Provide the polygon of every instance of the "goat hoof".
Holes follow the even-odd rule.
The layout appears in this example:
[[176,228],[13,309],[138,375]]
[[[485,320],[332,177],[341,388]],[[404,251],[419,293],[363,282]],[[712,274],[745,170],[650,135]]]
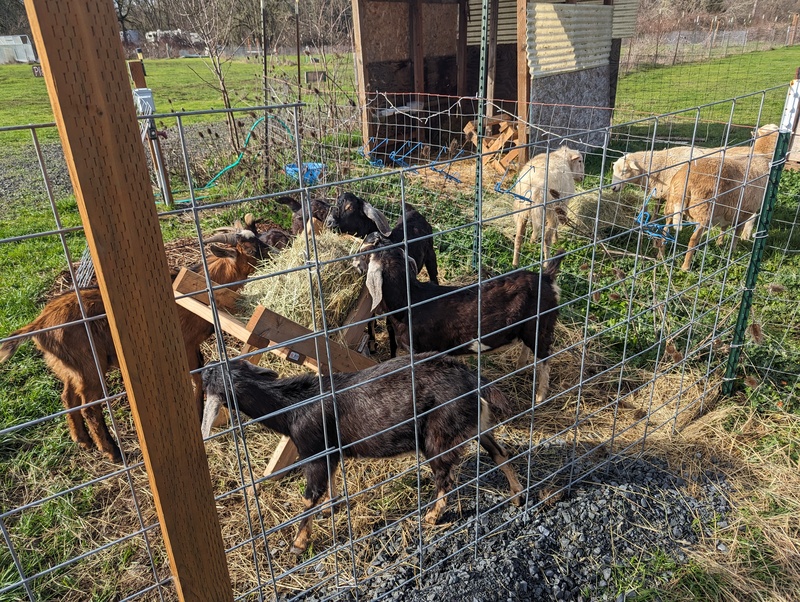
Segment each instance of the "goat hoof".
[[306,548],[298,546],[293,544],[290,549],[291,553],[298,556],[303,554],[306,550]]
[[510,501],[514,506],[518,507],[522,506],[524,499],[524,494],[521,492],[517,492],[511,497]]
[[438,514],[432,512],[428,512],[425,516],[424,520],[427,525],[432,526],[436,524],[438,520]]

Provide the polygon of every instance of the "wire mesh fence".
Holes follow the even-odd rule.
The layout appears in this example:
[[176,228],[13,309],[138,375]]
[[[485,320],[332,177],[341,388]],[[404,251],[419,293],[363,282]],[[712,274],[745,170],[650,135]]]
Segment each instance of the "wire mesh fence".
[[[513,108],[501,104],[478,150],[476,99],[376,94],[368,111],[372,135],[365,140],[362,114],[351,105],[281,105],[232,112],[242,131],[253,135],[234,163],[219,164],[216,126],[192,125],[188,115],[156,115],[155,120],[170,128],[164,156],[175,189],[175,209],[160,212],[181,308],[204,307],[210,323],[200,344],[207,390],[203,429],[235,599],[414,599],[414,590],[443,586],[461,566],[478,565],[508,532],[523,536],[540,515],[566,511],[560,499],[587,479],[600,480],[622,460],[666,440],[719,400],[754,241],[736,241],[745,222],[759,210],[770,159],[763,161],[759,145],[775,141],[753,128],[779,121],[785,86],[693,109],[604,126],[611,115],[588,107],[532,105],[531,154],[554,153],[564,143],[583,152],[579,174],[574,165],[567,169],[576,191],[562,193],[556,186],[555,168],[541,170],[509,160]],[[57,145],[39,143],[39,127],[25,127],[32,141],[18,150],[17,193],[11,193],[0,242],[11,267],[5,272],[0,427],[5,485],[0,493],[1,599],[175,599],[162,537],[101,307],[72,290],[86,243]],[[783,266],[797,253],[797,198],[793,188],[783,190],[768,241],[767,277],[761,279],[746,347],[744,374],[779,397],[796,394],[797,281]],[[16,331],[59,300],[78,313],[36,326],[41,347],[47,333],[76,333],[81,348],[61,350],[82,359],[83,373],[57,373],[66,390],[82,378],[100,387],[80,406],[47,371],[40,355],[21,341],[34,333]],[[312,221],[312,198],[361,210],[380,232],[374,210],[385,215],[389,229],[400,227],[401,237],[350,238]],[[732,198],[733,220],[713,220],[689,263],[689,232],[700,220],[682,201],[694,174],[714,176],[712,194],[693,205]],[[231,271],[216,270],[244,247],[248,222],[258,235],[289,227],[290,213],[277,200],[288,195],[301,203],[301,227]],[[659,164],[662,148],[708,152],[711,159],[740,153],[740,180],[672,155]],[[108,462],[82,428],[101,410],[119,444],[119,463]],[[414,208],[429,225],[439,287],[429,262],[412,262]],[[290,433],[301,457],[265,477],[266,460]],[[683,188],[673,197],[659,183],[664,171],[688,166]],[[179,287],[178,268],[193,265],[204,276],[196,293]],[[221,257],[202,244],[217,227],[236,246]],[[586,562],[601,574],[609,562],[602,553],[563,557],[567,567]],[[521,242],[521,268],[512,267],[519,221],[538,210]],[[566,530],[554,534],[538,523],[535,541],[553,548]],[[265,379],[257,404],[243,384],[247,379]],[[641,153],[638,171],[621,170],[623,157]],[[540,244],[550,228],[557,229],[551,255]],[[759,207],[748,204],[747,187],[760,187]],[[518,182],[526,173],[543,178],[537,188]],[[392,360],[391,336],[399,343],[401,359]],[[374,340],[363,333],[374,311]],[[272,371],[244,370],[242,359]],[[206,277],[217,283],[209,301]]]

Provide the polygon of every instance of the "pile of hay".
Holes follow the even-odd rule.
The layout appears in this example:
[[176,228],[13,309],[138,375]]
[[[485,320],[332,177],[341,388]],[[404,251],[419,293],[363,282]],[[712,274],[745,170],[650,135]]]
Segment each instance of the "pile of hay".
[[[360,240],[327,232],[323,232],[315,237],[316,253],[321,265],[318,278],[316,264],[307,262],[307,248],[305,238],[301,236],[296,237],[292,244],[273,256],[256,270],[241,292],[242,301],[239,309],[242,315],[251,315],[259,304],[312,330],[322,330],[323,325],[322,316],[323,308],[328,328],[335,328],[343,325],[349,312],[353,309],[363,287],[363,276],[353,267],[350,259],[334,260],[346,257],[358,251]],[[315,253],[312,247],[310,255],[314,259]],[[293,269],[307,265],[306,269]]]
[[[560,227],[561,232],[572,231],[581,236],[589,238],[593,235],[595,221],[599,223],[598,230],[601,234],[608,234],[611,230],[630,229],[635,226],[635,218],[641,208],[642,202],[641,195],[626,191],[619,194],[604,189],[601,200],[596,190],[574,196],[567,201],[565,210],[569,223]],[[507,237],[513,240],[515,233],[515,222],[511,213],[514,209],[514,197],[509,194],[500,194],[490,193],[485,195],[482,206],[484,220],[491,220],[491,225],[498,229]],[[529,240],[531,235],[529,223],[525,240]]]

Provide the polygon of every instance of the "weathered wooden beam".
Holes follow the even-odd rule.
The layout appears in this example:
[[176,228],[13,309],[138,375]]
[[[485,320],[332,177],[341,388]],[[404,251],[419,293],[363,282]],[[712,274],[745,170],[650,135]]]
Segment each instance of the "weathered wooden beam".
[[527,0],[517,0],[517,114],[520,119],[517,128],[517,142],[519,149],[518,157],[520,166],[527,162],[529,153],[527,146],[528,140],[527,119],[531,88],[530,75],[527,62]]
[[44,75],[113,338],[162,532],[178,598],[184,601],[229,601],[233,596],[207,462],[188,373],[186,352],[169,281],[169,272],[118,30],[112,3],[105,0],[24,0]]
[[410,52],[413,70],[414,90],[415,93],[425,93],[424,68],[424,61],[425,57],[424,44],[424,28],[422,8],[422,0],[410,0],[409,4],[410,34],[410,41],[411,47]]
[[457,69],[457,92],[458,96],[467,96],[467,40],[468,18],[468,0],[459,0],[457,51],[456,57]]
[[[174,291],[184,294],[188,294],[200,291],[205,291],[206,287],[206,281],[205,277],[185,268],[181,268],[180,272],[173,282],[172,286]],[[214,289],[214,296],[217,306],[231,311],[235,309],[239,297],[238,293],[227,288],[217,288],[218,284],[212,281],[211,284]],[[193,296],[193,298],[207,305],[210,304],[208,294],[204,292]]]
[[365,154],[370,151],[369,140],[374,134],[369,118],[369,108],[367,102],[367,82],[368,78],[367,67],[369,60],[364,55],[364,48],[362,43],[363,33],[363,22],[366,12],[366,0],[352,0],[354,42],[358,101],[361,113],[363,147]]

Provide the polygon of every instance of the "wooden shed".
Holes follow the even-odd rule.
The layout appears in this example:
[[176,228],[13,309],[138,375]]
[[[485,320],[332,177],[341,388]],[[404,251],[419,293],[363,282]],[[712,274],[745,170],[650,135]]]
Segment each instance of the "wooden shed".
[[[547,131],[547,135],[563,135],[608,125],[614,103],[621,39],[634,33],[639,0],[598,0],[569,2],[514,0],[489,0],[486,24],[483,20],[483,0],[353,0],[357,76],[365,149],[376,143],[382,123],[375,113],[387,114],[380,98],[395,94],[396,103],[417,112],[433,97],[476,97],[480,86],[482,32],[486,31],[488,49],[485,69],[486,97],[493,101],[487,111],[500,110],[532,124],[544,124],[546,128],[519,127],[518,143],[523,144]],[[397,136],[408,139],[425,138],[426,133],[409,130]],[[456,132],[454,124],[440,129]],[[598,145],[600,140],[583,140]]]

